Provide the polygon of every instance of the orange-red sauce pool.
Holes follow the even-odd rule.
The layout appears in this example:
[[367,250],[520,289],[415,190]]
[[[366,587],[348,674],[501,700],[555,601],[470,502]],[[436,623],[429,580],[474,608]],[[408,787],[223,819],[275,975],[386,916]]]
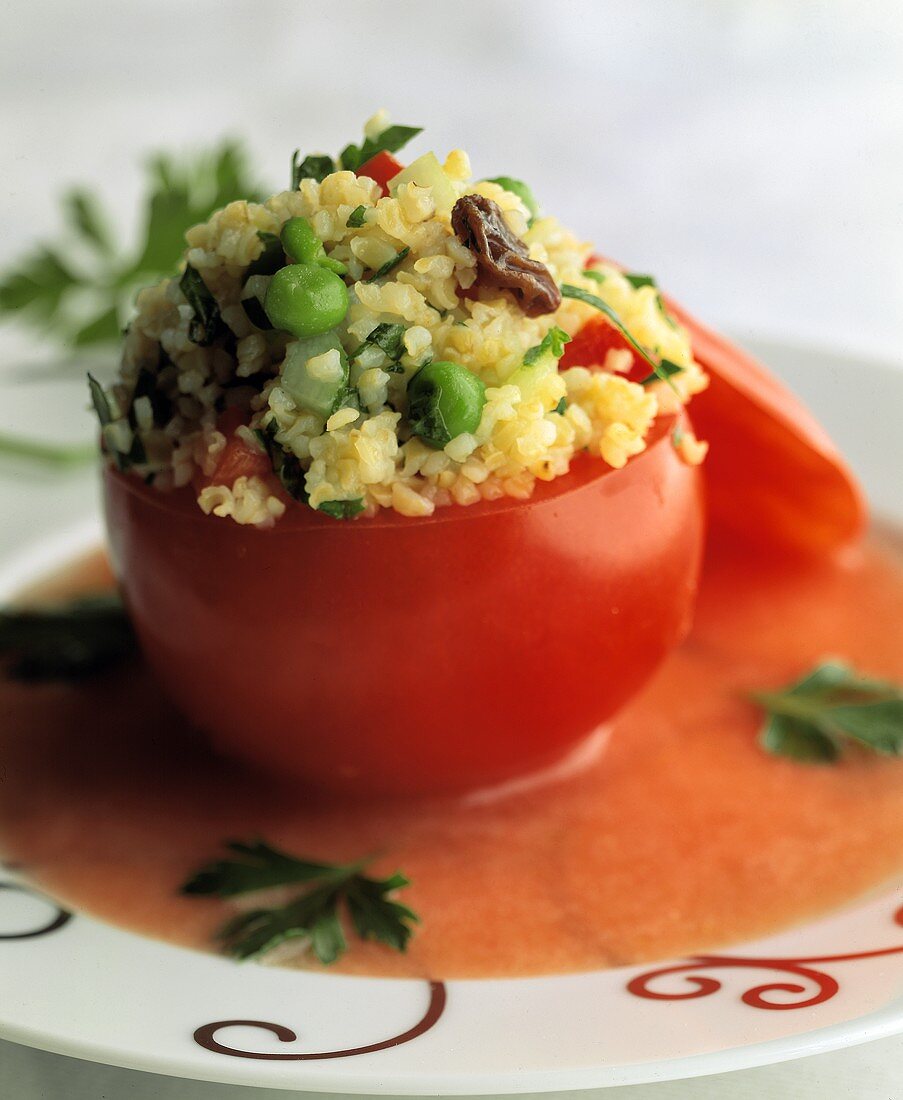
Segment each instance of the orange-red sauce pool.
[[[780,569],[749,557],[710,562],[692,635],[618,719],[594,760],[575,774],[496,797],[361,806],[327,802],[214,757],[168,706],[138,663],[80,686],[2,684],[0,850],[67,905],[151,936],[205,949],[229,909],[223,902],[180,898],[177,885],[228,838],[260,836],[299,855],[344,860],[380,851],[379,870],[403,869],[413,882],[403,897],[423,918],[405,957],[375,945],[354,945],[340,965],[343,971],[452,978],[579,971],[700,951],[775,930],[840,904],[903,872],[903,762],[853,754],[836,767],[809,766],[769,757],[755,743],[761,714],[744,698],[748,690],[783,684],[827,655],[841,656],[869,674],[903,681],[903,556],[886,535],[837,563]],[[110,582],[100,555],[56,579],[51,596]],[[264,691],[259,721],[268,721]]]

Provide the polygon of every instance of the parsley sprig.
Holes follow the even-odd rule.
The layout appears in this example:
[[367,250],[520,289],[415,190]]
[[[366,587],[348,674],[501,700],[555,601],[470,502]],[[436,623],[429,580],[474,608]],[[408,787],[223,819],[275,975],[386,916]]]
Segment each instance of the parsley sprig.
[[328,864],[290,855],[259,839],[248,842],[231,841],[224,844],[233,856],[205,865],[181,887],[182,894],[228,898],[275,887],[304,886],[304,892],[284,905],[248,910],[237,915],[219,930],[219,940],[225,952],[239,959],[259,957],[290,939],[305,940],[319,961],[327,965],[336,961],[348,948],[342,917],[344,911],[359,939],[377,941],[403,953],[419,918],[408,907],[393,899],[393,893],[409,884],[400,872],[380,880],[364,874],[368,859],[345,864]]
[[131,625],[119,597],[113,593],[79,598],[65,605],[36,608],[10,609],[0,613],[0,655],[11,678],[30,681],[75,680],[99,672],[134,652],[136,644]]
[[162,153],[149,162],[142,234],[133,250],[119,248],[109,227],[110,221],[96,196],[86,188],[75,188],[65,197],[63,208],[66,230],[63,241],[38,246],[0,278],[0,314],[16,314],[42,333],[78,347],[96,346],[118,339],[137,287],[152,283],[174,271],[184,248],[184,231],[235,199],[259,199],[241,147],[231,142],[183,161]]
[[847,747],[854,744],[883,755],[903,755],[903,689],[898,685],[860,675],[847,665],[838,661],[827,661],[820,664],[800,680],[775,691],[754,693],[753,697],[769,715],[760,736],[762,746],[771,753],[806,762],[831,763],[837,761]]

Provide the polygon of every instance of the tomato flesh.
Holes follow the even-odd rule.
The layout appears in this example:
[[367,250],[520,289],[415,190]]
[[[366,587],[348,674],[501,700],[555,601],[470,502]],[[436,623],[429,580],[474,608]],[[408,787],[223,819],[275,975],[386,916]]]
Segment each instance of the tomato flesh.
[[194,482],[196,491],[210,485],[223,485],[231,487],[239,477],[259,477],[268,479],[272,477],[272,467],[269,457],[263,452],[235,434],[236,429],[247,422],[248,416],[242,409],[234,408],[225,411],[218,419],[216,428],[226,436],[226,444],[212,473],[208,475],[199,475]]
[[380,187],[383,195],[388,194],[388,182],[402,171],[404,167],[390,152],[381,151],[368,160],[356,170],[356,176],[365,176],[376,181]]
[[648,449],[617,472],[589,456],[577,459],[569,476],[538,485],[533,499],[441,508],[431,519],[410,519],[389,511],[371,519],[340,522],[293,503],[273,529],[262,531],[201,513],[190,490],[162,494],[110,469],[105,474],[105,502],[112,557],[145,654],[165,689],[188,716],[225,752],[312,785],[367,794],[460,789],[491,784],[553,763],[605,721],[641,686],[690,625],[703,536],[699,471],[682,464],[670,441],[673,420],[657,424]]
[[574,366],[602,367],[609,351],[626,351],[630,353],[632,364],[629,372],[624,375],[629,381],[640,381],[650,374],[652,367],[638,356],[620,331],[602,316],[588,320],[566,346],[558,368],[564,370]]

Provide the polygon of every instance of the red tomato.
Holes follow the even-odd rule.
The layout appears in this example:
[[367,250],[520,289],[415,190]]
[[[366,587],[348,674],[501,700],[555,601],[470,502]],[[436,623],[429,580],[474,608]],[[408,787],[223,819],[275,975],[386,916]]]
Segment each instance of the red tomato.
[[198,491],[207,485],[221,485],[232,486],[237,478],[243,476],[250,477],[255,476],[269,478],[272,474],[272,465],[267,455],[249,444],[239,436],[234,434],[236,429],[247,422],[248,416],[242,409],[234,408],[226,410],[218,419],[216,428],[226,436],[227,442],[214,470],[210,475],[201,475],[195,479],[195,487]]
[[702,539],[700,476],[680,461],[670,441],[673,420],[660,421],[645,452],[616,472],[597,459],[579,458],[569,476],[538,485],[533,498],[442,508],[430,519],[410,519],[388,511],[371,520],[337,521],[294,503],[271,530],[259,530],[201,513],[190,490],[163,495],[135,479],[108,469],[105,476],[105,503],[112,557],[146,656],[175,703],[225,752],[311,784],[361,793],[416,792],[489,785],[555,762],[612,715],[637,691],[689,625],[696,589]]
[[630,370],[625,376],[632,381],[640,381],[650,373],[652,368],[638,356],[619,330],[604,318],[600,316],[586,322],[566,346],[560,364],[561,370],[574,366],[603,366],[608,350],[626,350],[631,353],[633,364]]
[[[694,398],[689,409],[698,435],[711,443],[704,467],[711,535],[717,539],[750,543],[774,551],[820,555],[847,544],[861,535],[868,517],[864,498],[851,471],[830,438],[801,402],[753,357],[703,325],[670,298],[663,297],[669,313],[688,330],[695,357],[711,377],[708,390]],[[572,348],[596,322],[591,321],[580,330],[565,352],[565,363]],[[594,254],[586,264],[617,263]],[[585,342],[593,347],[589,331]]]
[[689,332],[696,359],[710,375],[710,387],[691,401],[691,417],[699,436],[711,442],[704,468],[713,533],[760,545],[811,554],[824,554],[861,536],[867,516],[865,501],[852,472],[825,431],[796,397],[751,356],[695,320],[678,305],[668,299],[668,310]]
[[388,193],[388,182],[401,172],[404,167],[393,155],[385,151],[380,151],[358,168],[355,174],[359,176],[365,176],[374,180],[378,183],[384,195]]

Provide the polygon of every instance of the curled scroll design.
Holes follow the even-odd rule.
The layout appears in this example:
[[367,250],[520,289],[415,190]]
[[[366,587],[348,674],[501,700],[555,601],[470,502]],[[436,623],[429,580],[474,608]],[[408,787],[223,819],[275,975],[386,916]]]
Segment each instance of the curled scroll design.
[[[667,1001],[688,1000],[709,996],[721,990],[722,982],[704,972],[716,969],[746,969],[768,970],[799,979],[795,981],[773,981],[751,987],[741,994],[742,1002],[753,1008],[768,1010],[793,1010],[815,1006],[833,998],[840,989],[839,981],[820,967],[834,964],[898,954],[903,954],[903,944],[870,951],[809,958],[757,958],[715,955],[698,955],[686,962],[646,972],[632,979],[626,987],[631,994],[646,999]],[[675,991],[652,987],[674,974],[683,978],[684,988]],[[893,915],[896,925],[903,925],[903,906]],[[773,994],[790,994],[792,999],[774,999]]]
[[284,1043],[298,1041],[298,1034],[284,1025],[256,1020],[223,1020],[200,1026],[194,1033],[194,1040],[200,1046],[217,1054],[248,1059],[287,1061],[310,1061],[342,1058],[371,1053],[398,1046],[417,1038],[433,1028],[442,1015],[446,1005],[447,993],[445,983],[433,981],[429,984],[429,1001],[426,1011],[419,1021],[406,1031],[383,1040],[362,1046],[322,1052],[259,1052],[242,1050],[226,1045],[216,1037],[221,1030],[235,1026],[250,1027],[265,1030]]
[[52,909],[53,914],[47,922],[35,928],[22,932],[13,932],[9,933],[0,931],[0,941],[14,941],[34,938],[49,934],[60,929],[72,919],[72,914],[58,905],[46,896],[31,888],[16,882],[2,881],[0,885],[0,890],[6,890],[25,894],[38,900]]

